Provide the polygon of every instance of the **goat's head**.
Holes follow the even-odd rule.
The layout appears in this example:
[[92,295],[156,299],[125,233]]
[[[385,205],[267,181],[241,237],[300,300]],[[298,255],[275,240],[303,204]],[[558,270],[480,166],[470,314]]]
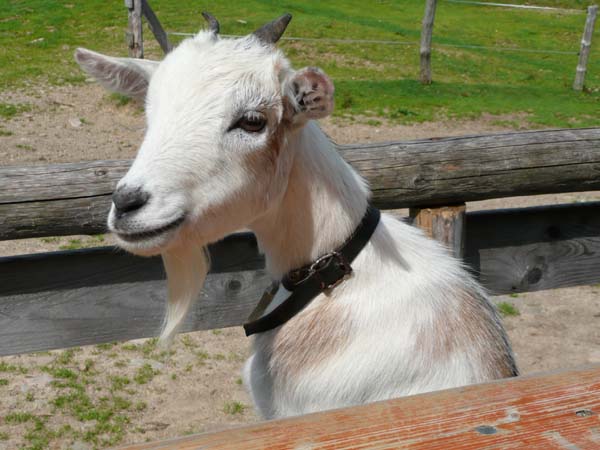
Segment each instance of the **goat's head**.
[[218,21],[204,12],[210,28],[185,41],[159,62],[106,56],[83,49],[76,50],[75,57],[82,68],[108,89],[145,100],[147,116],[147,132],[132,167],[117,186],[108,222],[110,230],[115,233],[121,246],[132,252],[145,255],[160,253],[190,240],[205,245],[249,224],[267,210],[285,191],[293,157],[290,151],[285,152],[286,140],[309,120],[326,116],[333,109],[333,85],[326,75],[316,67],[293,71],[285,57],[274,45],[283,33],[292,16],[284,15],[248,36],[238,39],[220,39]]

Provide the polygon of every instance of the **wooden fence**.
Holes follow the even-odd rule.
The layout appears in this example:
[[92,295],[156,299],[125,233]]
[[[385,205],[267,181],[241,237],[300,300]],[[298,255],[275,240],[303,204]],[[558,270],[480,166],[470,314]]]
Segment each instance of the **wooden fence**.
[[[600,202],[465,213],[464,202],[510,196],[600,190],[600,128],[569,130],[551,130],[373,144],[338,146],[339,152],[372,184],[374,205],[384,209],[409,207],[413,218],[451,246],[467,262],[484,285],[495,294],[531,291],[600,282]],[[155,444],[143,444],[133,448],[243,448],[258,448],[303,446],[307,448],[358,448],[376,442],[381,447],[407,445],[426,448],[450,448],[468,441],[473,448],[483,448],[482,442],[501,447],[510,434],[514,442],[544,444],[549,448],[562,448],[556,442],[600,443],[600,434],[594,429],[600,404],[600,367],[532,380],[517,380],[466,388],[256,426],[236,431]],[[166,290],[161,259],[135,257],[111,247],[96,248],[0,258],[0,355],[5,355],[157,335],[163,318]],[[105,232],[105,222],[114,185],[127,170],[131,161],[99,161],[56,165],[0,168],[0,240]],[[235,234],[210,247],[213,265],[200,298],[186,320],[183,331],[239,326],[252,310],[269,280],[254,237],[247,233]],[[517,426],[506,422],[506,412],[516,410],[522,415]],[[487,395],[485,407],[476,400]],[[466,399],[472,414],[465,415]],[[549,390],[539,389],[546,382]],[[405,414],[410,409],[412,421]]]
[[[159,20],[147,0],[125,0],[125,5],[128,11],[128,28],[126,32],[126,39],[130,57],[143,58],[144,54],[143,25],[141,18],[145,17],[149,27],[164,53],[170,52],[173,48]],[[431,68],[432,38],[437,0],[426,0],[421,32],[419,51],[420,59],[420,80],[422,84],[431,84],[432,80]],[[580,46],[579,57],[572,89],[579,91],[583,90],[598,8],[596,4],[587,7],[587,14]],[[484,2],[473,2],[456,0],[457,3],[477,4],[487,6],[513,7],[546,10],[560,10],[559,8],[539,7],[527,5],[518,5]],[[535,51],[534,49],[507,48],[503,50],[524,51]],[[503,49],[483,46],[474,46],[481,49]],[[539,49],[540,53],[551,53],[556,51]],[[356,40],[346,40],[347,43],[356,43]],[[389,43],[395,41],[379,41]],[[569,10],[573,12],[578,12],[578,10]],[[345,40],[336,40],[341,43]],[[457,48],[461,45],[452,45]]]
[[[595,203],[467,213],[461,220],[447,222],[443,219],[447,206],[469,201],[519,195],[600,190],[600,128],[555,130],[359,145],[339,146],[340,153],[372,184],[374,205],[384,209],[408,207],[418,220],[425,215],[442,218],[436,234],[464,252],[464,258],[484,285],[495,294],[522,292],[600,282],[600,204]],[[0,355],[19,353],[151,336],[158,333],[164,312],[165,291],[164,274],[160,258],[139,258],[110,247],[0,258]],[[130,161],[100,161],[27,167],[16,166],[0,168],[0,240],[48,236],[103,233],[113,187],[130,165]],[[247,317],[269,281],[253,235],[240,233],[211,246],[213,265],[201,297],[184,325],[186,331],[240,325]],[[466,228],[455,232],[460,223]]]

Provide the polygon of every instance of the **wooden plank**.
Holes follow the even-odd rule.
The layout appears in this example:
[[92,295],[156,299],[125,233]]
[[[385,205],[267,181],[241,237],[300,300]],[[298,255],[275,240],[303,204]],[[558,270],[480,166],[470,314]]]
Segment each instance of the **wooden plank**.
[[125,0],[125,5],[128,10],[128,27],[126,33],[126,38],[129,51],[129,56],[133,58],[144,58],[143,45],[142,16],[142,4],[141,0]]
[[[111,248],[95,249],[0,258],[0,355],[14,354],[144,337],[156,336],[162,324],[166,294],[164,272],[160,258],[139,258]],[[232,235],[211,247],[212,268],[202,294],[183,326],[183,331],[227,327],[242,324],[271,280],[263,269],[264,261],[257,251],[256,241],[250,234]]]
[[146,17],[149,26],[156,39],[160,45],[162,50],[166,54],[172,50],[172,46],[169,41],[167,35],[162,26],[159,20],[154,12],[150,6],[147,0],[142,0],[142,14]]
[[583,89],[589,56],[591,48],[591,44],[598,8],[597,4],[592,6],[588,6],[587,11],[587,15],[581,42],[581,46],[578,63],[576,69],[576,74],[572,89],[581,91]]
[[351,164],[369,181],[375,203],[384,209],[389,209],[422,205],[434,206],[519,195],[533,195],[545,193],[569,192],[600,189],[600,128],[572,130],[550,130],[530,132],[513,132],[482,136],[468,136],[384,144],[359,144],[341,147],[342,155]]
[[144,443],[122,447],[122,450],[261,449],[393,449],[404,448],[433,450],[462,449],[494,450],[501,449],[591,449],[600,447],[600,364],[590,367],[511,379],[424,394],[281,420],[269,421],[235,429],[186,437],[162,442]]
[[438,208],[410,208],[409,214],[413,220],[413,224],[423,229],[431,237],[437,240],[447,247],[452,255],[458,258],[463,258],[464,254],[466,230],[465,222],[466,218],[466,206],[464,203],[459,205],[436,207]]
[[131,161],[95,161],[79,163],[31,166],[8,166],[0,169],[0,240],[15,239],[27,237],[42,237],[52,235],[97,234],[106,232],[106,219],[110,208],[112,192],[116,184],[125,174],[129,168]]
[[433,29],[437,0],[426,0],[425,9],[422,25],[420,48],[420,80],[422,84],[431,84],[432,80],[431,69],[431,46]]
[[[508,196],[583,191],[600,189],[600,128],[552,130],[420,140],[416,141],[338,146],[340,154],[370,182],[374,204],[382,209],[401,208],[422,205],[437,206]],[[98,161],[94,162],[25,167],[8,166],[0,168],[0,240],[45,236],[83,234],[103,231],[112,189],[129,165],[129,161]]]
[[[153,336],[158,333],[163,316],[166,291],[160,258],[140,258],[109,248],[84,250],[0,258],[0,355]],[[482,284],[494,293],[522,292],[600,282],[600,203],[556,207],[472,213],[467,214],[467,238],[466,259],[476,272],[480,271]],[[258,253],[255,238],[249,234],[238,234],[211,246],[212,270],[203,293],[183,330],[207,329],[241,325],[246,319],[270,281],[263,269],[264,261]]]
[[0,169],[0,204],[14,204],[94,197],[110,197],[116,184],[125,174],[131,165],[131,161],[118,160],[110,161],[95,161],[46,165],[22,166],[5,166]]
[[600,283],[600,202],[505,210],[487,211],[467,214],[466,262],[480,275],[480,281],[492,294],[504,294],[514,292],[526,292],[573,286]]

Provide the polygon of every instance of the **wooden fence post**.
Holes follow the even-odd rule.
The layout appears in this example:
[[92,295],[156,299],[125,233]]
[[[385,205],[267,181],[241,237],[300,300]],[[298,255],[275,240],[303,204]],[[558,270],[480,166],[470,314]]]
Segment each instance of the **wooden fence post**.
[[142,0],[125,0],[125,5],[128,9],[128,28],[126,34],[126,39],[129,50],[129,56],[135,58],[143,58],[143,45],[142,22]]
[[581,48],[579,53],[579,57],[575,78],[572,89],[580,91],[583,89],[588,60],[591,46],[591,42],[598,9],[598,5],[588,6],[587,12],[587,16],[581,43]]
[[425,12],[422,24],[422,28],[420,50],[420,80],[422,84],[431,84],[432,80],[431,73],[431,46],[433,27],[437,0],[426,0]]
[[162,49],[165,54],[169,53],[172,49],[172,46],[168,40],[167,35],[162,26],[159,20],[154,12],[150,6],[147,0],[141,0],[142,6],[142,14],[146,17],[149,27],[153,33],[156,39],[159,43]]
[[428,235],[444,244],[451,252],[455,257],[463,259],[465,247],[465,233],[466,205],[463,203],[457,205],[428,208],[410,208],[409,213],[415,224],[424,230]]

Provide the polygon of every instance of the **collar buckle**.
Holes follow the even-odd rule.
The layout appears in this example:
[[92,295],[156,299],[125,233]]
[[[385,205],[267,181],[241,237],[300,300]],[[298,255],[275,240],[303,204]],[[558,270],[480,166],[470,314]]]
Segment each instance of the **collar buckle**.
[[320,257],[311,264],[309,268],[309,273],[308,277],[313,276],[318,280],[320,289],[323,290],[330,290],[334,288],[347,278],[352,271],[352,267],[341,253],[334,251]]

